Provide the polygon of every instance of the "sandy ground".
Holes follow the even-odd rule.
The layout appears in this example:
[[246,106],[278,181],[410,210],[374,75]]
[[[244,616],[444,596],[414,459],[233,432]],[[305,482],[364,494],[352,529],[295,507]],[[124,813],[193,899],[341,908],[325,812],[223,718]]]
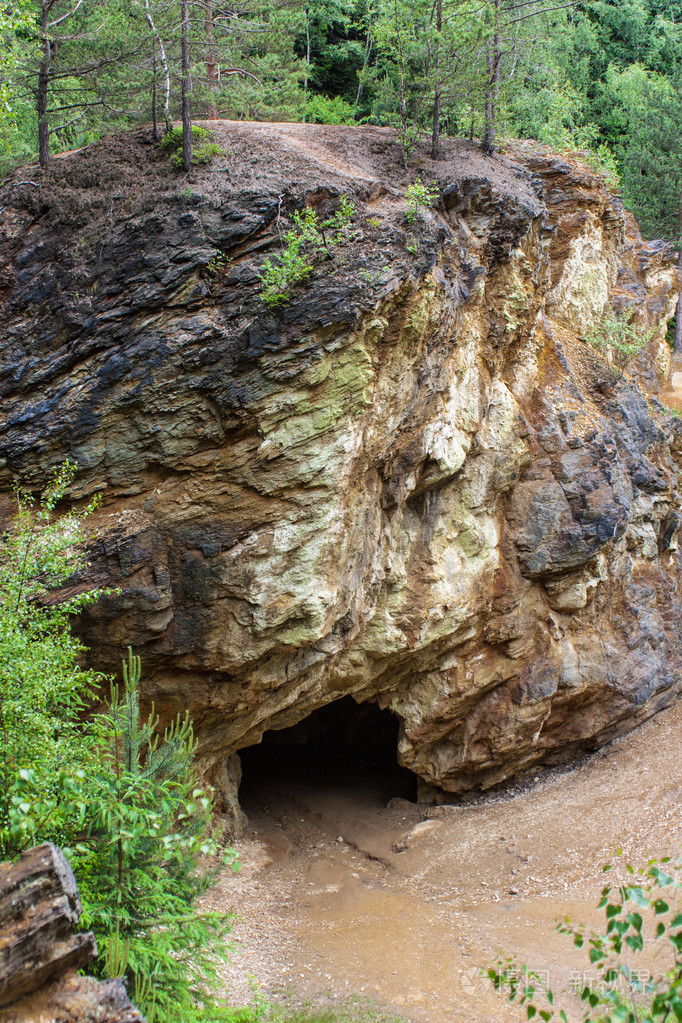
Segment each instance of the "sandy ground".
[[[233,908],[241,917],[233,932],[242,946],[224,974],[234,1002],[249,1001],[249,976],[269,995],[284,991],[302,998],[342,999],[351,995],[365,996],[416,1021],[485,1023],[522,1018],[518,1011],[500,1000],[477,973],[503,948],[547,975],[555,992],[592,977],[586,955],[553,930],[553,923],[567,913],[574,920],[596,925],[601,919],[595,908],[604,881],[601,869],[621,849],[632,864],[679,851],[682,840],[682,759],[680,755],[681,703],[599,753],[571,767],[539,773],[527,783],[469,804],[431,807],[394,798],[386,807],[392,777],[302,778],[285,772],[254,779],[245,797],[251,823],[238,849],[244,866],[237,876],[225,873],[208,900],[214,907]],[[563,1002],[579,1019],[578,1000],[569,992]]]
[[671,377],[668,389],[660,394],[660,399],[664,405],[677,411],[682,412],[682,358],[673,354],[673,361]]
[[682,368],[672,373],[670,390],[665,392],[662,396],[662,401],[669,407],[682,411]]

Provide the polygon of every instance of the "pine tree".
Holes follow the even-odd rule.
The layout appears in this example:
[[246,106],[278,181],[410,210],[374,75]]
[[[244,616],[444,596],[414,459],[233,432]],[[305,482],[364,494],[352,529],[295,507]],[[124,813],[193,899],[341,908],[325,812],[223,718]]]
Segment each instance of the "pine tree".
[[[627,119],[627,129],[619,154],[622,171],[624,196],[628,205],[635,213],[644,234],[650,237],[661,237],[672,242],[679,251],[678,263],[682,269],[682,79],[667,79],[635,66],[624,73],[612,72],[609,80],[612,93],[619,98]],[[675,353],[682,356],[682,295],[678,303],[675,338]]]
[[[197,785],[193,769],[196,742],[189,718],[178,715],[161,737],[153,705],[146,719],[141,716],[139,694],[142,661],[130,649],[122,664],[123,686],[112,685],[110,709],[96,721],[103,756],[98,772],[88,780],[81,838],[73,860],[84,906],[82,926],[94,930],[102,950],[99,969],[111,968],[113,958],[129,979],[134,997],[149,1019],[220,1020],[222,1003],[216,998],[217,968],[227,955],[231,916],[197,910],[195,900],[210,886],[221,863],[234,860],[230,851],[219,857],[217,843],[212,837],[212,805],[210,793]],[[214,870],[200,869],[200,859],[214,858]],[[112,957],[112,945],[121,953]]]
[[[33,99],[37,117],[38,151],[40,166],[47,169],[50,161],[50,140],[53,135],[64,135],[91,112],[105,107],[116,101],[110,91],[107,97],[98,86],[98,76],[119,67],[131,59],[138,46],[130,32],[123,38],[104,29],[109,21],[120,26],[122,0],[107,0],[103,3],[85,0],[31,0],[26,9],[31,13],[30,23],[25,26],[15,64],[15,84],[18,93]],[[106,80],[110,90],[113,81],[110,75]]]

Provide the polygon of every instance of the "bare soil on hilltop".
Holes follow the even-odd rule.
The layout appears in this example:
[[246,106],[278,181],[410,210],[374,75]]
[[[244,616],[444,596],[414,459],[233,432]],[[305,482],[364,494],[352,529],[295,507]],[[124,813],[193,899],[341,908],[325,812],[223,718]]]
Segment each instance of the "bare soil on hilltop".
[[[235,1004],[250,1000],[249,976],[270,996],[329,1001],[364,996],[415,1021],[434,1023],[490,1023],[526,1018],[497,997],[477,973],[502,949],[544,972],[557,992],[592,976],[586,953],[575,950],[569,939],[553,933],[554,922],[565,915],[592,926],[602,924],[596,906],[604,880],[601,869],[621,848],[627,861],[637,865],[679,851],[682,838],[682,759],[679,754],[682,706],[678,704],[593,756],[568,768],[540,772],[527,782],[467,804],[432,807],[389,796],[404,792],[404,776],[387,771],[342,777],[330,770],[305,777],[282,764],[278,772],[247,773],[241,789],[250,824],[238,850],[244,867],[237,876],[226,871],[208,899],[212,908],[233,909],[240,917],[233,931],[239,947],[224,977]],[[581,1019],[577,999],[569,991],[561,1000]]]
[[154,144],[151,131],[145,129],[112,136],[92,145],[55,157],[47,173],[34,166],[19,168],[0,185],[0,207],[6,204],[32,209],[45,226],[53,222],[76,230],[87,226],[88,238],[106,234],[120,219],[133,219],[180,197],[186,202],[191,194],[221,202],[233,192],[279,189],[289,195],[331,186],[355,195],[381,184],[389,196],[395,190],[397,196],[419,174],[444,184],[464,178],[487,177],[499,191],[527,204],[536,202],[528,171],[510,157],[485,158],[475,144],[461,139],[443,140],[443,160],[430,161],[426,142],[417,145],[406,170],[394,130],[385,128],[254,122],[209,121],[198,123],[210,129],[223,152],[207,166],[195,166],[189,175],[172,167],[167,153]]

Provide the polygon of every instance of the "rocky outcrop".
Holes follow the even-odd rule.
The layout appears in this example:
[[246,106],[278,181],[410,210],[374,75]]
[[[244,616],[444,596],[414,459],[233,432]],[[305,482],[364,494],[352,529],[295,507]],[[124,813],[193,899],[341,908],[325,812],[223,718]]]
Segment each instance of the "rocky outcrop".
[[144,1023],[143,1016],[130,1004],[123,979],[101,982],[78,973],[97,953],[94,937],[91,933],[75,933],[82,908],[76,883],[70,867],[60,850],[48,843],[27,851],[14,863],[0,863],[0,1011],[6,1023]]
[[[383,129],[221,124],[215,129],[225,157],[179,184],[162,157],[140,137],[112,140],[62,160],[47,183],[6,185],[1,194],[2,405],[0,483],[7,494],[14,478],[36,489],[64,457],[78,459],[77,499],[103,491],[89,577],[75,583],[119,588],[89,609],[80,626],[98,667],[114,668],[128,642],[143,656],[147,696],[168,716],[188,707],[197,727],[203,765],[228,798],[235,785],[238,750],[347,694],[391,709],[400,721],[399,759],[426,783],[450,793],[494,785],[520,771],[601,744],[674,700],[680,690],[679,482],[682,429],[634,379],[615,377],[581,337],[610,304],[656,329],[639,374],[653,393],[670,372],[664,334],[678,291],[675,255],[666,245],[643,243],[631,218],[587,164],[526,144],[502,161],[487,161],[466,144],[450,144],[447,161],[419,164],[441,184],[441,202],[406,224],[405,186],[391,134]],[[355,233],[277,312],[260,299],[257,273],[294,209],[306,203],[331,211],[342,193],[356,202]]]

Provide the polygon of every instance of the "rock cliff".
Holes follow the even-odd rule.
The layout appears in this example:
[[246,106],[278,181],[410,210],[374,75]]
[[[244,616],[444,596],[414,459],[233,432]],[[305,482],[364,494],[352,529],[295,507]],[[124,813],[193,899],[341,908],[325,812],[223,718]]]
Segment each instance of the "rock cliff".
[[[682,428],[652,396],[670,371],[665,332],[678,292],[675,255],[667,245],[643,242],[631,217],[587,164],[523,143],[501,160],[486,160],[465,143],[449,142],[445,161],[415,157],[407,175],[388,130],[218,123],[215,131],[225,155],[183,180],[143,135],[115,138],[59,160],[46,181],[22,170],[0,190],[1,369],[0,484],[7,516],[13,479],[37,489],[67,455],[79,464],[74,500],[103,491],[89,575],[73,585],[120,587],[89,610],[79,625],[97,666],[112,670],[129,642],[143,656],[147,696],[167,715],[188,707],[198,729],[201,762],[227,798],[239,775],[234,752],[346,695],[390,709],[400,722],[399,759],[426,783],[451,794],[491,786],[531,766],[599,745],[673,701],[679,693],[682,647],[678,557]],[[354,235],[275,311],[261,301],[257,273],[298,207],[334,210],[342,194],[356,203]],[[656,331],[634,379],[614,380],[606,364],[581,338],[608,306],[632,312]],[[405,189],[416,170],[439,183],[441,200],[407,225]]]

